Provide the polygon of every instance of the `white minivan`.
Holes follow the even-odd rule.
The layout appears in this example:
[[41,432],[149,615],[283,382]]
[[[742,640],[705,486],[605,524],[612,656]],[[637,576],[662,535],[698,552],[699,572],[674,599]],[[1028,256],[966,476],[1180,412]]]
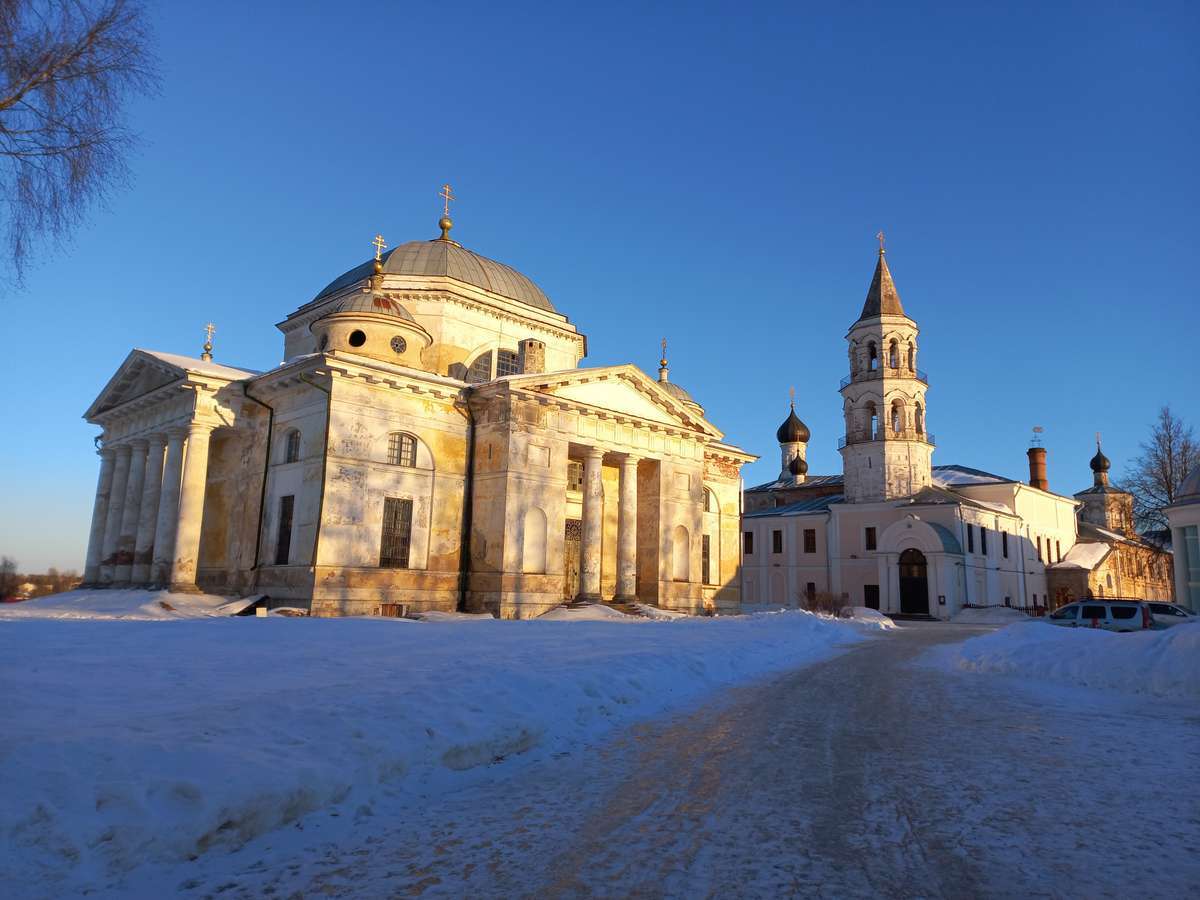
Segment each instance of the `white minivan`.
[[1049,615],[1048,620],[1051,624],[1067,627],[1088,627],[1120,632],[1129,632],[1155,628],[1155,621],[1148,604],[1139,600],[1104,600],[1091,599],[1074,602],[1062,607]]

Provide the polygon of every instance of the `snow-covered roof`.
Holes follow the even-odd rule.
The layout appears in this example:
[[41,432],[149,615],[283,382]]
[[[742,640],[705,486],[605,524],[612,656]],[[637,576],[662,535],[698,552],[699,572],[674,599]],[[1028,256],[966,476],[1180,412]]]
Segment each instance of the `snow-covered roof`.
[[938,465],[932,467],[932,476],[934,483],[941,487],[951,487],[986,484],[1003,484],[1012,483],[1013,479],[1007,478],[980,470],[956,464],[950,465]]
[[213,362],[181,355],[143,349],[139,348],[141,352],[153,357],[169,365],[191,372],[234,380],[238,380],[260,374],[257,370],[244,369],[227,366]]
[[1092,543],[1076,543],[1067,553],[1062,560],[1047,567],[1053,569],[1075,568],[1090,571],[1096,568],[1107,556],[1111,550],[1110,545],[1103,543]]
[[845,502],[842,494],[836,494],[804,499],[782,506],[744,513],[743,518],[747,518],[794,515],[801,515],[828,511],[829,505]]
[[844,480],[843,475],[808,475],[802,485],[795,485],[790,480],[784,481],[777,479],[751,487],[746,489],[746,493],[784,489],[801,489],[824,485],[842,484]]

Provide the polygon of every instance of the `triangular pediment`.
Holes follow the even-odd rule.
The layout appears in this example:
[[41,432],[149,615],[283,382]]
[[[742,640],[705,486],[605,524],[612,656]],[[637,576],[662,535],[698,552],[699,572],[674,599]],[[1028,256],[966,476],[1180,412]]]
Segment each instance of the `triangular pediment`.
[[636,366],[624,365],[602,368],[569,370],[562,372],[520,376],[509,379],[510,387],[547,394],[591,408],[608,411],[616,415],[625,415],[673,427],[702,432],[719,439],[722,434],[701,415],[665,392]]
[[143,351],[134,349],[127,357],[83,417],[88,419],[186,377],[186,370],[165,362]]

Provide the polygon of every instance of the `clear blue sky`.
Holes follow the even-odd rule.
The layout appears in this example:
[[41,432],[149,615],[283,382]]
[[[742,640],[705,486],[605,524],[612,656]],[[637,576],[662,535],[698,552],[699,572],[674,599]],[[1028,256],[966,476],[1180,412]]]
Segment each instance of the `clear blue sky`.
[[553,5],[516,11],[516,4],[290,3],[167,4],[155,14],[164,75],[161,96],[134,105],[130,122],[145,140],[132,162],[134,182],[60,248],[46,248],[23,289],[4,298],[0,548],[26,568],[81,567],[98,465],[83,412],[132,346],[197,355],[207,320],[217,322],[216,360],[261,369],[280,362],[283,340],[272,326],[342,271],[367,258],[377,230],[393,243],[436,235],[437,187],[448,180],[457,192],[455,236],[467,246],[528,273],[589,337],[588,366],[633,361],[653,373],[661,335],[669,337],[672,376],[696,396],[729,439],[764,457],[745,472],[748,484],[774,477],[778,463],[774,435],[795,384],[800,414],[812,429],[811,472],[838,472],[846,330],[858,313],[874,267],[876,230],[888,232],[889,261],[907,311],[919,324],[936,458],[1023,478],[1030,426],[1045,425],[1052,488],[1068,494],[1087,486],[1093,433],[1100,429],[1118,477],[1164,402],[1200,427],[1199,281],[1200,7],[1194,3],[987,4],[697,5],[647,11],[644,4]]

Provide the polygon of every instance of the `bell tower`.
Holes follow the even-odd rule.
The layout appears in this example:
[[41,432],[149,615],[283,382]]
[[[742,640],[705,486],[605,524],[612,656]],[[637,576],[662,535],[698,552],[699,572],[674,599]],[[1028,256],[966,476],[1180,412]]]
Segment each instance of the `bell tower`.
[[844,399],[845,435],[839,442],[847,502],[870,502],[904,498],[931,484],[931,460],[934,447],[934,436],[928,432],[925,395],[928,384],[925,374],[916,368],[919,329],[914,321],[906,316],[886,260],[883,236],[880,232],[877,266],[860,316],[848,333],[850,375],[841,381],[840,392]]

